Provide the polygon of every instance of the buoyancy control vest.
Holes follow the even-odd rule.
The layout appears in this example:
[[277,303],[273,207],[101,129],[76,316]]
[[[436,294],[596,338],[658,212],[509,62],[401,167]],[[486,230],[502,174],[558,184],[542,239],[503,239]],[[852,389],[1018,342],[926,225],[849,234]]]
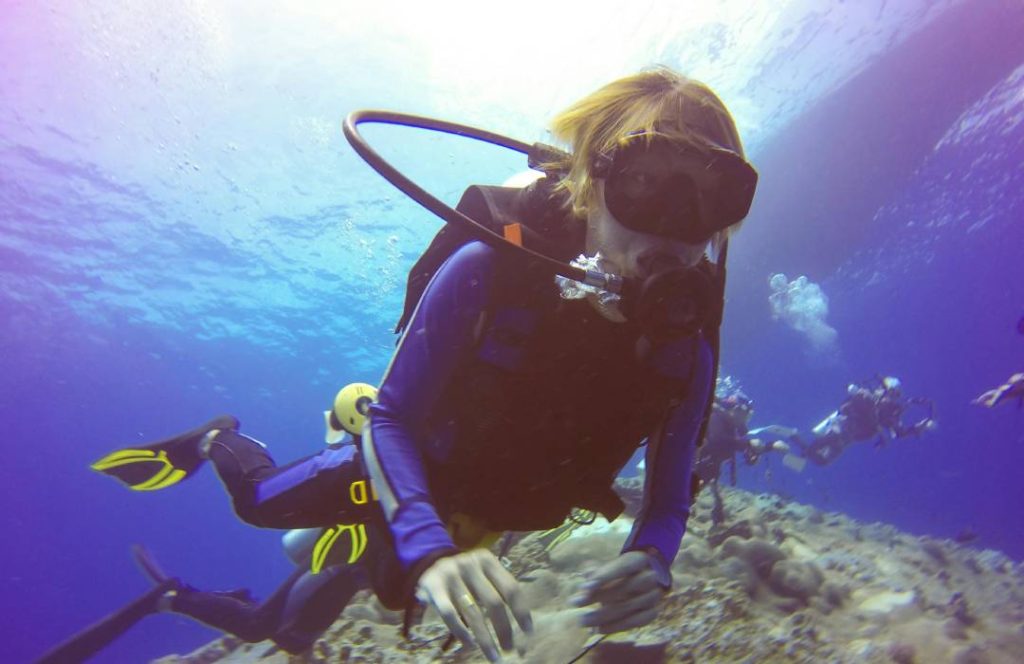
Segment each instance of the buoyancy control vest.
[[[621,501],[611,488],[616,474],[646,436],[656,432],[672,405],[685,397],[697,339],[682,339],[659,346],[646,339],[638,325],[609,322],[583,300],[562,300],[548,270],[517,257],[495,255],[496,264],[484,320],[473,351],[467,354],[448,383],[427,426],[429,442],[425,458],[433,496],[442,514],[465,513],[481,520],[492,530],[535,530],[558,526],[574,506],[597,511],[612,519],[622,511]],[[583,225],[552,205],[550,187],[542,181],[526,189],[470,186],[458,209],[492,227],[518,221],[534,232],[526,241],[545,244],[543,251],[567,261],[583,250]],[[458,238],[457,228],[444,228],[410,274],[409,298],[419,298],[413,280],[428,279],[447,256],[470,238]]]

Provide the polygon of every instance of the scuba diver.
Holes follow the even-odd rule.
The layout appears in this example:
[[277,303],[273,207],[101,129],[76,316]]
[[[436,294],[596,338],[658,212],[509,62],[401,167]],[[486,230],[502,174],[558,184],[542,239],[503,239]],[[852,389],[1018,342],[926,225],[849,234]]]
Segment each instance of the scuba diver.
[[793,438],[797,433],[796,429],[775,425],[749,430],[749,423],[753,413],[753,403],[741,390],[735,390],[721,396],[716,395],[703,444],[699,448],[694,470],[701,481],[702,486],[710,486],[713,498],[712,525],[721,525],[725,519],[724,505],[718,483],[723,463],[729,463],[729,485],[736,486],[736,456],[741,456],[748,465],[754,465],[765,452],[776,451],[784,454],[789,452],[790,446],[781,439]]
[[[247,589],[224,591],[200,591],[177,578],[167,575],[143,546],[132,548],[138,566],[154,585],[154,589],[59,645],[41,658],[38,664],[81,661],[99,651],[147,615],[161,611],[181,614],[252,643],[269,640],[290,654],[304,653],[333,623],[357,591],[369,587],[364,570],[357,562],[365,546],[365,533],[355,524],[337,524],[328,528],[297,529],[286,532],[282,539],[284,551],[297,567],[264,603],[257,602]],[[182,442],[200,434],[192,432],[165,441],[109,455],[93,465],[96,469],[120,479],[136,489],[143,490],[167,487],[194,473],[202,462],[183,457]],[[331,451],[357,447],[369,404],[376,396],[376,389],[362,382],[344,386],[336,395],[332,408],[325,412],[325,441]],[[132,460],[166,458],[168,462]],[[175,460],[180,466],[167,472]],[[192,468],[183,475],[173,471]],[[149,480],[142,472],[148,468]],[[366,491],[357,485],[354,491]]]
[[1024,407],[1024,373],[1015,373],[1003,384],[995,388],[985,391],[971,402],[973,404],[993,408],[1003,403],[1008,403],[1016,400],[1018,409]]
[[[903,395],[900,380],[888,375],[864,386],[853,384],[848,386],[848,397],[839,408],[812,429],[814,440],[806,445],[798,438],[792,438],[801,450],[802,457],[819,465],[831,464],[849,444],[875,439],[875,447],[883,447],[893,440],[918,435],[937,428],[933,402],[922,397],[907,398]],[[921,418],[912,424],[905,424],[903,420],[905,414],[913,407],[921,407],[925,412]]]
[[[732,116],[710,88],[665,67],[614,80],[556,116],[551,133],[573,151],[540,150],[530,164],[544,175],[525,188],[470,186],[451,215],[424,195],[416,199],[448,221],[410,273],[400,340],[370,410],[361,445],[348,455],[324,453],[277,470],[263,445],[239,433],[236,420],[217,419],[190,433],[176,450],[152,450],[177,470],[211,459],[231,493],[238,516],[257,526],[291,528],[358,522],[369,534],[362,560],[377,598],[389,609],[412,609],[428,603],[466,648],[479,647],[491,662],[515,646],[512,619],[527,633],[533,622],[520,584],[484,545],[503,531],[542,531],[560,526],[575,507],[616,518],[624,506],[611,487],[618,471],[646,439],[645,502],[618,558],[596,568],[579,588],[573,604],[586,608],[581,623],[606,634],[645,625],[654,619],[671,585],[670,565],[678,551],[690,511],[692,459],[709,411],[716,372],[728,239],[750,209],[758,174],[745,160]],[[354,113],[345,124],[346,134],[358,152],[407,193],[417,191],[395,171],[386,169],[354,132]],[[349,498],[351,483],[369,480],[374,499],[364,503]],[[135,477],[129,481],[151,489],[167,479]],[[468,233],[453,218],[482,229]]]

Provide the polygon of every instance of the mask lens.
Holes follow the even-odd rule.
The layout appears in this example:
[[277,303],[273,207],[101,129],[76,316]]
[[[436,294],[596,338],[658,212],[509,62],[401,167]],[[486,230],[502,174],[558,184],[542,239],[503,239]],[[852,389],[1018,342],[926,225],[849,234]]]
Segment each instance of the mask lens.
[[679,148],[664,141],[649,142],[636,140],[613,154],[605,185],[605,202],[612,215],[624,226],[638,232],[654,234],[693,244],[705,242],[715,233],[745,217],[751,203],[757,175],[753,168],[737,155],[725,150],[713,150],[705,168],[715,176],[716,185],[703,191],[685,172],[665,172],[669,160],[656,156],[655,151],[679,153]]

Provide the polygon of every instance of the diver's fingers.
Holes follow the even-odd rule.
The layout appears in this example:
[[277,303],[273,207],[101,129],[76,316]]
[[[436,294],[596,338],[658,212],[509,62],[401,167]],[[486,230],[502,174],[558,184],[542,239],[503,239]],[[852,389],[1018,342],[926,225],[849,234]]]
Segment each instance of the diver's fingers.
[[485,572],[486,557],[494,557],[488,550],[473,551],[473,557],[463,569],[462,574],[463,580],[469,588],[493,626],[502,649],[511,650],[514,646],[513,632],[504,600]]
[[[606,604],[597,609],[584,614],[581,620],[583,625],[598,628],[601,632],[608,633],[625,629],[622,625],[636,626],[650,621],[657,613],[659,604],[665,592],[658,588],[625,601]],[[645,622],[634,622],[639,617],[646,617]]]
[[[526,598],[519,583],[497,558],[488,552],[487,557],[483,560],[482,569],[488,580],[504,600],[504,604],[512,613],[520,627],[526,633],[532,633],[533,629],[532,619]],[[503,640],[503,648],[509,649],[512,643],[511,634],[511,626],[509,625],[509,633],[508,646]],[[507,614],[502,614],[507,621]]]
[[426,596],[453,635],[468,649],[475,647],[476,642],[472,633],[467,629],[468,621],[464,622],[460,612],[465,607],[455,606],[458,598],[468,597],[470,603],[474,600],[461,579],[460,567],[457,560],[465,554],[460,554],[439,559],[426,569],[419,579],[419,588]]
[[657,585],[657,580],[649,554],[643,551],[631,551],[622,554],[615,560],[598,569],[580,587],[580,595],[572,601],[575,605],[580,606],[598,601],[619,601],[647,591]]
[[588,587],[597,588],[607,584],[619,581],[644,570],[650,569],[650,563],[647,553],[642,551],[630,551],[619,555],[616,559],[601,567],[592,574],[585,585]]
[[587,590],[588,586],[584,586],[584,592],[575,599],[573,603],[578,606],[599,602],[604,603],[612,603],[623,602],[637,596],[642,595],[654,589],[660,588],[657,577],[652,569],[647,569],[615,582]]
[[[470,591],[463,586],[463,589],[454,594],[453,603],[463,622],[468,626],[480,648],[489,661],[494,662],[498,661],[499,654],[482,611]],[[468,643],[464,642],[469,648],[472,644],[472,640]]]
[[467,629],[454,605],[451,597],[449,593],[444,591],[436,594],[431,594],[431,602],[437,612],[453,635],[468,649],[475,647],[476,643],[471,633]]
[[497,590],[512,613],[520,627],[526,633],[532,633],[533,629],[532,618],[526,598],[519,583],[515,578],[501,563],[497,558],[489,554],[483,563],[483,572]]

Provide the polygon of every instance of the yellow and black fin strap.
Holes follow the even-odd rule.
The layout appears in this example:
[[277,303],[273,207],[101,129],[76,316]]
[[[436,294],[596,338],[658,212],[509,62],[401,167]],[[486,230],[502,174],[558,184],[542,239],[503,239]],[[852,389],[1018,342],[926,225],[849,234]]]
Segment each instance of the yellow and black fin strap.
[[321,571],[326,557],[337,538],[341,533],[342,525],[329,528],[325,528],[314,545],[311,560],[311,572],[316,575]]
[[565,541],[580,524],[570,520],[567,520],[562,524],[554,528],[541,533],[540,537],[542,541],[546,539],[550,538],[543,550],[548,553],[559,544]]
[[117,476],[117,472],[107,472],[120,467],[140,463],[151,463],[162,464],[161,468],[145,481],[134,485],[129,485],[131,489],[139,491],[156,490],[162,489],[177,483],[187,476],[187,472],[174,467],[165,450],[154,451],[149,449],[126,449],[116,451],[104,457],[91,465],[93,470]]
[[541,534],[541,540],[551,537],[551,541],[544,547],[544,551],[549,552],[555,547],[569,538],[577,528],[593,524],[597,517],[597,513],[591,510],[579,508],[573,508],[569,516],[564,523]]
[[347,561],[350,564],[355,563],[365,551],[367,543],[365,524],[359,524],[339,524],[333,527],[325,529],[318,539],[313,548],[311,563],[311,572],[316,575],[323,569],[329,553],[337,540],[346,530],[350,535],[352,544]]
[[569,539],[569,538],[576,529],[580,527],[576,522],[571,522],[562,527],[562,531],[557,534],[557,535],[549,544],[545,549],[545,551],[550,551],[560,544]]
[[596,520],[597,516],[597,512],[588,509],[578,508],[573,508],[568,518],[575,523],[582,526],[592,525]]

